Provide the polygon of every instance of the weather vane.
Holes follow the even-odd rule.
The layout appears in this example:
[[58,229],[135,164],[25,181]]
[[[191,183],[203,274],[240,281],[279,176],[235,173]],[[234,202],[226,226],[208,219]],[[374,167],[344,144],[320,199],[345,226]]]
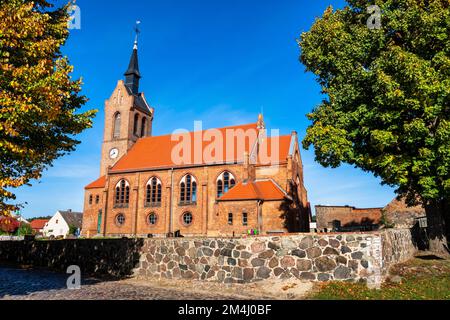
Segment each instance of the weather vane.
[[136,34],[135,38],[135,42],[137,45],[138,40],[138,36],[140,33],[141,32],[139,26],[141,23],[141,21],[139,20],[137,20],[135,25],[134,30]]

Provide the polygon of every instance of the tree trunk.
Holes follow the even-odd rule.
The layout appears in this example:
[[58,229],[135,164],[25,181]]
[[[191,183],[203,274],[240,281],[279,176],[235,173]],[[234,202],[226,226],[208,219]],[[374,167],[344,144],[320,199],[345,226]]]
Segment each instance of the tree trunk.
[[450,211],[449,213],[450,208],[448,199],[427,205],[426,207],[426,211],[428,223],[427,232],[428,241],[429,245],[429,250],[436,253],[441,255],[450,256],[450,252],[448,240],[450,239]]

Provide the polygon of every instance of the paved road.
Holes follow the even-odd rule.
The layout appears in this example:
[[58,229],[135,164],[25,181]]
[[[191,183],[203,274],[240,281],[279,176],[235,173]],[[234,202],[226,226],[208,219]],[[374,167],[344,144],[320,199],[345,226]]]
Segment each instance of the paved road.
[[82,280],[81,290],[69,290],[66,286],[66,282],[69,275],[35,270],[25,270],[0,267],[0,300],[93,300],[201,300],[230,299],[230,297],[222,296],[215,294],[210,295],[188,292],[181,290],[168,289],[146,285],[139,285],[122,281],[101,281],[93,279],[86,279]]

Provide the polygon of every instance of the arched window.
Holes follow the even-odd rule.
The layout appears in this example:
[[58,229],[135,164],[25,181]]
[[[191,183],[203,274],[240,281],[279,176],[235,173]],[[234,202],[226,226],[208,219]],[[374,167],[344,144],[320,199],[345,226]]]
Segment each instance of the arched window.
[[235,177],[229,172],[225,170],[217,179],[217,197],[221,197],[223,194],[227,193],[230,189],[234,187],[236,183]]
[[115,207],[128,207],[129,203],[130,193],[130,187],[128,181],[124,180],[120,180],[117,184],[115,190]]
[[100,200],[100,196],[98,195],[96,195],[95,203],[98,204],[99,204]]
[[145,206],[149,207],[161,206],[162,190],[162,186],[161,182],[158,178],[154,177],[153,177],[147,182],[146,189]]
[[138,129],[139,119],[139,115],[137,114],[135,114],[134,119],[134,125],[133,129],[134,127],[133,131],[134,135],[136,135],[137,137],[138,133]]
[[195,204],[197,200],[197,182],[195,178],[191,175],[187,174],[189,175],[184,176],[181,181],[180,184],[180,204]]
[[93,201],[93,195],[90,195],[89,198],[89,205],[91,205]]
[[146,117],[144,117],[142,118],[141,127],[141,135],[139,136],[144,137],[146,135],[147,127],[146,129],[147,125],[147,121]]
[[114,124],[113,128],[114,128],[113,134],[113,138],[120,138],[120,134],[121,120],[121,115],[120,113],[116,113],[114,117]]

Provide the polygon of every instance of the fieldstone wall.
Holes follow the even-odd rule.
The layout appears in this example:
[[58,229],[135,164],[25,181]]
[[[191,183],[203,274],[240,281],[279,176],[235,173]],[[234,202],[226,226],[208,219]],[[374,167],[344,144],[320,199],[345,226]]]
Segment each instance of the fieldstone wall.
[[110,278],[125,278],[133,275],[134,268],[138,265],[144,241],[143,239],[82,239],[78,240],[32,241],[0,241],[0,264],[10,264],[40,267],[57,271],[66,272],[67,268],[72,265],[79,265],[83,276],[92,275],[92,276]]
[[418,251],[414,244],[412,233],[410,229],[392,229],[381,233],[382,255],[382,262],[383,270],[387,270],[390,266],[396,263],[404,262],[410,259]]
[[[135,270],[136,277],[151,278],[177,278],[216,281],[227,283],[243,283],[269,279],[284,279],[295,278],[311,281],[347,280],[354,281],[362,280],[374,283],[381,282],[384,274],[382,259],[386,259],[386,266],[412,257],[415,251],[412,242],[408,243],[408,230],[390,230],[376,233],[358,234],[297,235],[238,239],[165,239],[145,241],[139,265]],[[381,245],[384,239],[388,244]],[[383,254],[383,247],[387,250]]]
[[332,280],[355,281],[360,280],[379,285],[391,264],[405,261],[413,256],[416,250],[413,245],[410,230],[390,229],[383,232],[347,234],[303,234],[241,238],[193,238],[159,239],[134,239],[35,241],[0,241],[0,263],[9,263],[22,264],[48,268],[65,272],[69,265],[78,265],[84,275],[125,277],[191,279],[229,283],[245,283],[269,279],[283,279],[296,278],[309,281],[327,281]]

